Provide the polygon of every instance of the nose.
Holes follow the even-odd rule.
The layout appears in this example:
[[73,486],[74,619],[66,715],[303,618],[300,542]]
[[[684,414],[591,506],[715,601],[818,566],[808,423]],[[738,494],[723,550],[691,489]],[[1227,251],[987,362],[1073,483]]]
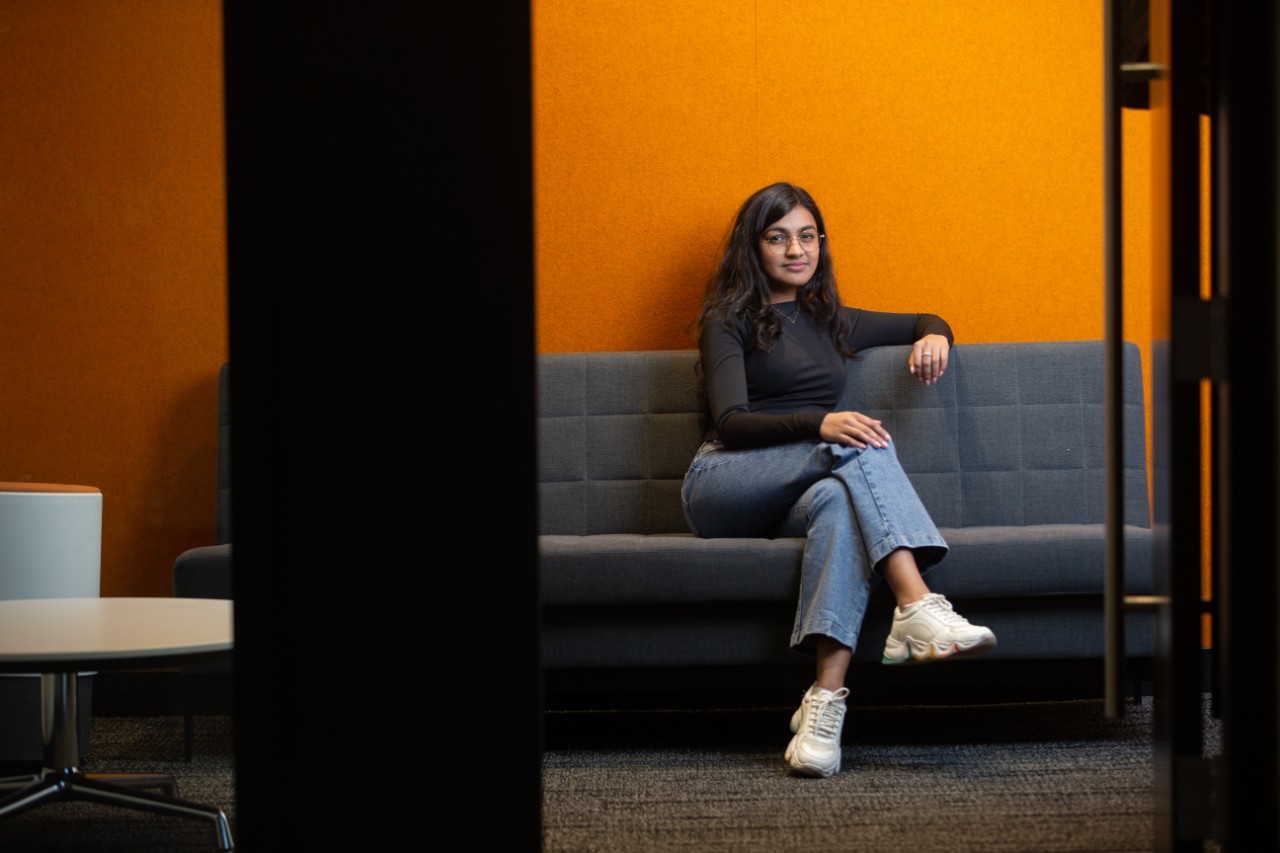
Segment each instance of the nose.
[[787,238],[787,242],[785,254],[788,256],[795,254],[804,255],[804,249],[801,244],[799,236],[792,236]]

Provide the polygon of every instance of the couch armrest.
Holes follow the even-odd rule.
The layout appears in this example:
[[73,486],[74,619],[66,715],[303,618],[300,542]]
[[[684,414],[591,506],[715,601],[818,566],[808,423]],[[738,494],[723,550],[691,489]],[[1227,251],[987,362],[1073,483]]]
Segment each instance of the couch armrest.
[[230,542],[225,544],[196,547],[183,552],[175,560],[173,568],[173,589],[175,597],[213,598],[232,599],[232,574],[231,570],[232,554]]

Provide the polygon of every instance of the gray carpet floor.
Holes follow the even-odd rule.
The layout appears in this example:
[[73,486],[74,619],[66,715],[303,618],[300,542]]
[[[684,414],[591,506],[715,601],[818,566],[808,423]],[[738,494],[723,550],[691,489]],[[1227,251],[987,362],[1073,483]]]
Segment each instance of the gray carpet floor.
[[[184,762],[182,718],[177,716],[94,718],[80,770],[86,773],[171,773],[177,781],[179,798],[224,810],[235,838],[235,781],[233,735],[230,717],[197,717],[192,762]],[[218,838],[212,821],[162,815],[102,804],[74,801],[49,802],[0,821],[0,852],[33,853],[44,851],[216,851]]]
[[[544,850],[548,853],[587,853],[591,851],[856,851],[928,853],[1073,853],[1087,851],[1152,851],[1156,847],[1151,701],[1149,697],[1117,719],[1106,718],[1101,700],[981,706],[850,708],[844,730],[843,771],[827,780],[792,777],[782,761],[790,709],[772,709],[742,719],[724,718],[718,738],[712,724],[627,715],[569,716],[554,723],[566,736],[544,751]],[[1206,756],[1220,751],[1220,732],[1206,710]],[[610,729],[625,748],[602,750]],[[574,742],[573,728],[587,730]]]
[[[867,851],[871,853],[1072,853],[1154,851],[1156,842],[1151,699],[1147,697],[1116,720],[1105,717],[1102,702],[1089,700],[998,705],[851,707],[845,724],[843,770],[830,779],[795,778],[781,760],[791,708],[770,708],[689,713],[660,712],[550,713],[546,717],[543,769],[543,852],[548,853],[648,853],[652,851]],[[230,717],[197,717],[194,761],[183,762],[181,718],[175,717],[96,717],[82,769],[87,772],[170,772],[178,779],[181,798],[222,808],[235,830],[235,768]],[[0,822],[0,851],[212,851],[217,843],[212,823],[80,802],[46,804]],[[1220,754],[1220,732],[1205,700],[1205,755]],[[1218,853],[1215,843],[1205,841],[1205,853]]]

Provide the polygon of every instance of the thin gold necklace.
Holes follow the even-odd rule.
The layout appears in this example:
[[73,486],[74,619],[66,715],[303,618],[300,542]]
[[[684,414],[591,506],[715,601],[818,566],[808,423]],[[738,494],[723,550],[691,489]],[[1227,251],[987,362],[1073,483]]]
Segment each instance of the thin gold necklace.
[[789,321],[792,325],[796,324],[801,308],[800,304],[797,300],[796,305],[796,309],[793,315],[789,316],[784,313],[775,304],[774,310],[781,316]]

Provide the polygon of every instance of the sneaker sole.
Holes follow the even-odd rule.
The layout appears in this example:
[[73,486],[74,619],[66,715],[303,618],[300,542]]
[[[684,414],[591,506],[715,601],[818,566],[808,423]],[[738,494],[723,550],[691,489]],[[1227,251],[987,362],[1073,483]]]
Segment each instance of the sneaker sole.
[[793,758],[794,738],[786,751],[784,757],[792,772],[799,775],[815,778],[828,778],[838,773],[842,762],[838,760],[833,768],[826,768],[821,766],[794,762]]
[[931,642],[925,644],[923,650],[917,652],[911,642],[904,643],[901,657],[897,656],[887,648],[882,658],[882,663],[888,665],[904,665],[921,664],[958,658],[973,657],[989,652],[996,647],[996,639],[993,635],[968,646],[953,644],[948,647],[940,647]]

